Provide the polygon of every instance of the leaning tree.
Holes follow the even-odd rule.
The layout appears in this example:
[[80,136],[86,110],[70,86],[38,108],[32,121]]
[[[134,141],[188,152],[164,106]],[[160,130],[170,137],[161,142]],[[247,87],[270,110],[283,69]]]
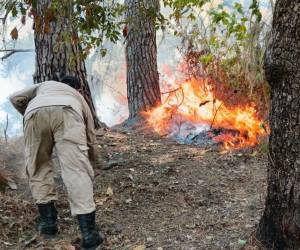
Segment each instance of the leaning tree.
[[159,76],[157,66],[157,57],[156,34],[155,23],[157,14],[159,10],[159,0],[151,0],[147,1],[139,0],[125,0],[127,25],[125,30],[126,42],[127,83],[127,90],[129,110],[129,119],[138,116],[140,112],[149,110],[150,109],[161,103],[161,96],[159,84]]
[[89,86],[87,80],[87,74],[83,55],[82,55],[77,32],[74,28],[70,20],[72,15],[72,5],[68,6],[62,6],[61,10],[55,12],[51,5],[53,0],[38,0],[31,11],[34,17],[34,37],[36,57],[36,71],[34,75],[34,82],[36,83],[61,77],[63,74],[77,76],[81,82],[81,93],[85,98],[92,112],[96,127],[99,127],[99,122],[93,102]]
[[300,1],[286,0],[277,0],[275,7],[271,37],[271,41],[267,50],[265,58],[265,68],[266,76],[271,88],[271,107],[270,122],[271,132],[269,146],[268,181],[268,186],[265,210],[255,237],[269,249],[300,249],[300,41]]

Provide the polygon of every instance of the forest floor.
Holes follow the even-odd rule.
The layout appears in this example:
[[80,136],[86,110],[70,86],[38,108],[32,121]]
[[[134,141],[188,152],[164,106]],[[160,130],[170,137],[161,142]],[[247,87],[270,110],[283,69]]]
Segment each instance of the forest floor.
[[[179,144],[169,139],[160,137],[156,135],[119,129],[115,131],[98,130],[97,135],[103,162],[96,171],[97,175],[95,179],[95,198],[97,205],[97,223],[108,238],[101,249],[108,250],[138,250],[151,249],[155,250],[228,249],[240,249],[245,243],[257,225],[263,209],[266,189],[266,157],[255,149],[248,149],[229,152],[225,152],[220,149]],[[46,241],[36,234],[35,225],[37,212],[30,197],[26,181],[18,174],[17,182],[18,190],[9,190],[4,194],[0,194],[0,249],[41,249],[70,250],[79,249],[79,232],[76,221],[70,214],[66,192],[58,174],[57,180],[60,199],[57,205],[59,213],[59,234],[57,239]],[[21,143],[16,143],[13,152],[6,160],[6,168],[12,172],[24,168]]]

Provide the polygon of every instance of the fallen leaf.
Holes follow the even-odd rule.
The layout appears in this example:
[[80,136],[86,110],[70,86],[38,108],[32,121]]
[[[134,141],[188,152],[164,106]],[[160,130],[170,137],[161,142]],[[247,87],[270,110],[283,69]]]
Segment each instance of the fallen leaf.
[[128,204],[132,202],[132,200],[133,199],[129,198],[124,201]]
[[147,242],[152,242],[153,240],[153,238],[152,237],[148,237],[147,240]]
[[212,150],[210,149],[206,149],[208,150],[202,150],[201,149],[200,154],[203,155],[208,152]]
[[111,197],[113,195],[113,191],[111,187],[109,186],[107,189],[106,194],[107,196]]
[[96,206],[97,205],[103,206],[105,202],[110,198],[108,197],[99,198],[101,197],[95,199]]
[[133,175],[131,174],[128,175],[128,176],[131,181],[134,181]]
[[146,246],[144,245],[140,245],[135,247],[134,246],[133,250],[145,250],[146,248]]
[[11,31],[11,33],[10,34],[12,39],[15,40],[19,39],[18,38],[18,31],[16,27]]
[[228,153],[228,150],[224,150],[219,152],[221,153],[219,154],[223,155]]
[[26,247],[35,242],[37,238],[37,235],[36,235],[30,239],[27,241],[26,241],[24,245],[26,246],[24,247]]
[[64,250],[76,250],[74,246],[70,244],[65,244],[64,246]]
[[258,152],[256,151],[255,151],[250,155],[253,157],[255,157],[256,156]]

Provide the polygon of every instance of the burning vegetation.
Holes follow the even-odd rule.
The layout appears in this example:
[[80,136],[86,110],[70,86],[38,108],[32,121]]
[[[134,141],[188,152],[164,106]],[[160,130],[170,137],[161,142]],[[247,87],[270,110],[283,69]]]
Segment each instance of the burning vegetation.
[[[211,144],[215,143],[220,144],[226,149],[235,149],[257,145],[260,138],[268,135],[268,127],[258,113],[255,103],[248,100],[236,91],[226,93],[221,91],[216,91],[217,86],[213,86],[208,79],[200,79],[192,78],[192,79],[173,84],[172,88],[162,93],[163,104],[145,113],[148,121],[155,131],[161,135],[166,135],[174,138],[181,142],[186,143],[204,144],[209,142]],[[224,91],[226,88],[219,88]]]
[[270,88],[266,81],[263,68],[265,48],[265,43],[260,41],[268,41],[269,28],[261,23],[262,17],[255,4],[250,6],[251,12],[244,11],[241,4],[236,3],[229,12],[221,5],[208,11],[208,16],[196,21],[193,25],[187,25],[176,21],[175,31],[182,36],[182,45],[179,49],[183,59],[178,70],[183,74],[183,80],[174,80],[174,71],[165,72],[169,78],[166,84],[162,83],[162,104],[145,113],[148,122],[158,134],[174,138],[181,143],[203,145],[220,145],[226,149],[236,149],[255,146],[259,143],[261,139],[269,134],[268,119]]

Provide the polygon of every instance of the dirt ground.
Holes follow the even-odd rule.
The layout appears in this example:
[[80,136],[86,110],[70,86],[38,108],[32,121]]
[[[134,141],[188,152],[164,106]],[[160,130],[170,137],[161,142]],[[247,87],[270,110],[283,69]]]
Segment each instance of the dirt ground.
[[[240,249],[254,230],[262,213],[266,188],[266,157],[261,153],[257,153],[258,148],[229,152],[225,152],[216,148],[181,145],[171,140],[159,137],[149,133],[144,135],[139,132],[131,132],[119,129],[118,131],[99,130],[97,135],[102,158],[102,162],[96,171],[97,175],[95,179],[95,198],[97,205],[97,223],[107,237],[103,250],[136,250],[151,249],[155,250],[230,249]],[[57,180],[60,199],[57,205],[59,212],[59,234],[57,239],[46,241],[36,234],[35,223],[37,215],[35,207],[32,203],[25,180],[21,178],[17,179],[18,190],[9,190],[4,194],[0,194],[0,249],[55,249],[70,250],[79,249],[79,232],[76,221],[70,214],[66,193],[58,174]],[[7,161],[6,166],[8,170],[18,172],[17,176],[21,176],[18,171],[25,167],[21,155],[22,148],[19,144],[18,150]]]

